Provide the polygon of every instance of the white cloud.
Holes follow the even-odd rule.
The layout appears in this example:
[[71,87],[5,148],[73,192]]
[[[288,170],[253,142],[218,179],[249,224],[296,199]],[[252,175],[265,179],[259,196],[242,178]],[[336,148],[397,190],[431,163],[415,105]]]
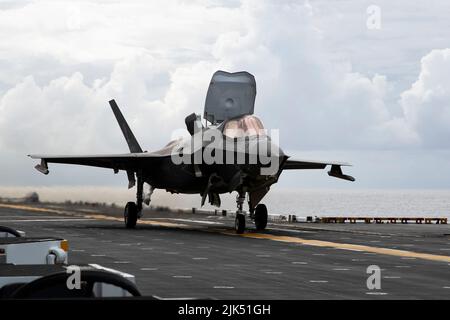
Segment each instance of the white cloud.
[[[220,1],[135,1],[123,3],[99,1],[67,2],[41,1],[0,9],[0,147],[7,155],[0,159],[0,165],[12,159],[12,154],[47,153],[99,153],[126,152],[126,146],[107,103],[112,97],[117,100],[142,146],[150,151],[167,143],[173,130],[184,126],[183,117],[192,112],[202,113],[208,83],[213,72],[218,69],[233,71],[248,70],[256,76],[258,91],[256,109],[268,128],[281,128],[282,146],[291,150],[344,148],[357,150],[419,148],[423,146],[448,146],[449,128],[449,49],[432,51],[422,59],[418,80],[406,92],[392,74],[406,73],[403,63],[391,62],[389,57],[405,48],[402,41],[397,48],[395,39],[402,36],[400,11],[392,11],[388,4],[381,4],[384,19],[382,33],[388,42],[383,46],[379,37],[365,29],[366,7],[360,4],[355,6],[289,1],[261,1],[247,0],[223,6]],[[414,58],[398,55],[405,58],[408,66],[418,62]],[[380,65],[392,67],[374,72]],[[375,43],[377,48],[373,54],[369,45]],[[420,50],[427,47],[422,38]],[[390,53],[383,53],[381,48],[388,48]],[[382,72],[389,69],[388,76]]]
[[410,89],[402,93],[400,102],[403,108],[407,123],[419,136],[422,144],[426,146],[437,147],[450,147],[450,49],[443,49],[441,50],[434,50],[421,59],[421,70],[417,81],[412,85]]

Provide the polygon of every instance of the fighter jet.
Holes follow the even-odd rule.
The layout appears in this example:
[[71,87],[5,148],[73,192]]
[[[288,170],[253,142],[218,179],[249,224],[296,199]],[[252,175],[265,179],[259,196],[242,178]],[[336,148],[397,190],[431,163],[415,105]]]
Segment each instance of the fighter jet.
[[[164,148],[151,152],[143,151],[121,112],[114,100],[108,101],[110,105],[128,145],[130,153],[105,155],[28,155],[34,159],[41,159],[41,163],[34,167],[43,174],[49,174],[48,163],[71,164],[107,168],[117,173],[122,170],[127,173],[129,189],[136,185],[136,202],[131,201],[126,204],[124,211],[124,220],[126,228],[134,228],[143,211],[143,203],[149,205],[151,195],[154,189],[162,189],[173,193],[200,194],[202,207],[207,198],[212,205],[220,207],[220,194],[237,192],[235,227],[237,233],[244,233],[247,216],[254,221],[257,230],[265,230],[268,218],[267,207],[261,201],[284,170],[301,169],[324,169],[330,165],[328,175],[354,182],[354,177],[343,174],[341,167],[351,165],[344,162],[328,162],[292,159],[281,150],[277,143],[264,127],[260,119],[253,114],[256,94],[256,84],[254,76],[245,71],[232,73],[218,71],[213,74],[207,93],[204,110],[204,126],[200,116],[194,113],[187,116],[185,122],[189,135],[169,142]],[[248,213],[243,209],[246,198],[248,202]],[[144,193],[144,183],[149,185],[149,191]]]

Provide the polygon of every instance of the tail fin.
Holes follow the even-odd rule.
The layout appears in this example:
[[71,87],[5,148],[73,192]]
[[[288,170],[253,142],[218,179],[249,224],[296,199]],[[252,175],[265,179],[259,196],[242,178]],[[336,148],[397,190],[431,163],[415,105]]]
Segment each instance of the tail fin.
[[116,118],[124,136],[131,152],[134,153],[142,153],[143,151],[141,148],[134,135],[127,123],[120,110],[114,99],[109,101],[109,103]]

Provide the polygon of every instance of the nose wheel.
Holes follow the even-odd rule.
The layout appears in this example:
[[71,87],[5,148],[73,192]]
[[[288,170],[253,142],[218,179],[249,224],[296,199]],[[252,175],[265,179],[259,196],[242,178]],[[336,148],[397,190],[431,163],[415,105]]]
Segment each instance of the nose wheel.
[[237,234],[240,234],[244,233],[245,227],[245,215],[243,214],[237,214],[235,220],[235,230]]
[[240,191],[236,199],[237,207],[238,209],[236,213],[235,224],[235,230],[237,234],[241,234],[244,233],[245,229],[245,212],[243,209],[243,204],[245,200],[245,193],[241,192]]

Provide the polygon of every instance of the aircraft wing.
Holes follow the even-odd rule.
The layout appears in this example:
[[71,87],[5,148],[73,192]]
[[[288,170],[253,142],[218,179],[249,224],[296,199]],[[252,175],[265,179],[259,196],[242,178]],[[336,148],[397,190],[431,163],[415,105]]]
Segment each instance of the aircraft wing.
[[344,162],[328,162],[308,160],[303,160],[287,159],[283,165],[283,170],[298,169],[323,169],[330,165],[331,167],[330,171],[328,171],[328,175],[338,178],[351,181],[355,181],[354,177],[347,175],[343,174],[341,167],[344,166],[351,166],[351,164]]
[[139,170],[137,169],[150,168],[160,162],[157,160],[164,156],[153,153],[127,153],[125,154],[101,155],[87,155],[81,156],[59,155],[28,155],[33,159],[41,159],[41,163],[35,166],[37,170],[45,174],[49,174],[48,163],[70,164],[107,168],[113,169],[116,173],[119,170],[125,170],[128,172],[133,172]]
[[41,159],[41,163],[34,167],[42,173],[49,174],[48,163],[72,164],[113,169],[116,174],[119,170],[127,171],[130,189],[135,183],[135,172],[141,169],[150,170],[159,168],[160,158],[170,155],[171,148],[169,146],[161,150],[149,153],[143,151],[116,103],[115,100],[110,100],[109,103],[121,129],[124,137],[131,153],[106,155],[84,155],[80,156],[66,155],[28,155],[34,159]]

